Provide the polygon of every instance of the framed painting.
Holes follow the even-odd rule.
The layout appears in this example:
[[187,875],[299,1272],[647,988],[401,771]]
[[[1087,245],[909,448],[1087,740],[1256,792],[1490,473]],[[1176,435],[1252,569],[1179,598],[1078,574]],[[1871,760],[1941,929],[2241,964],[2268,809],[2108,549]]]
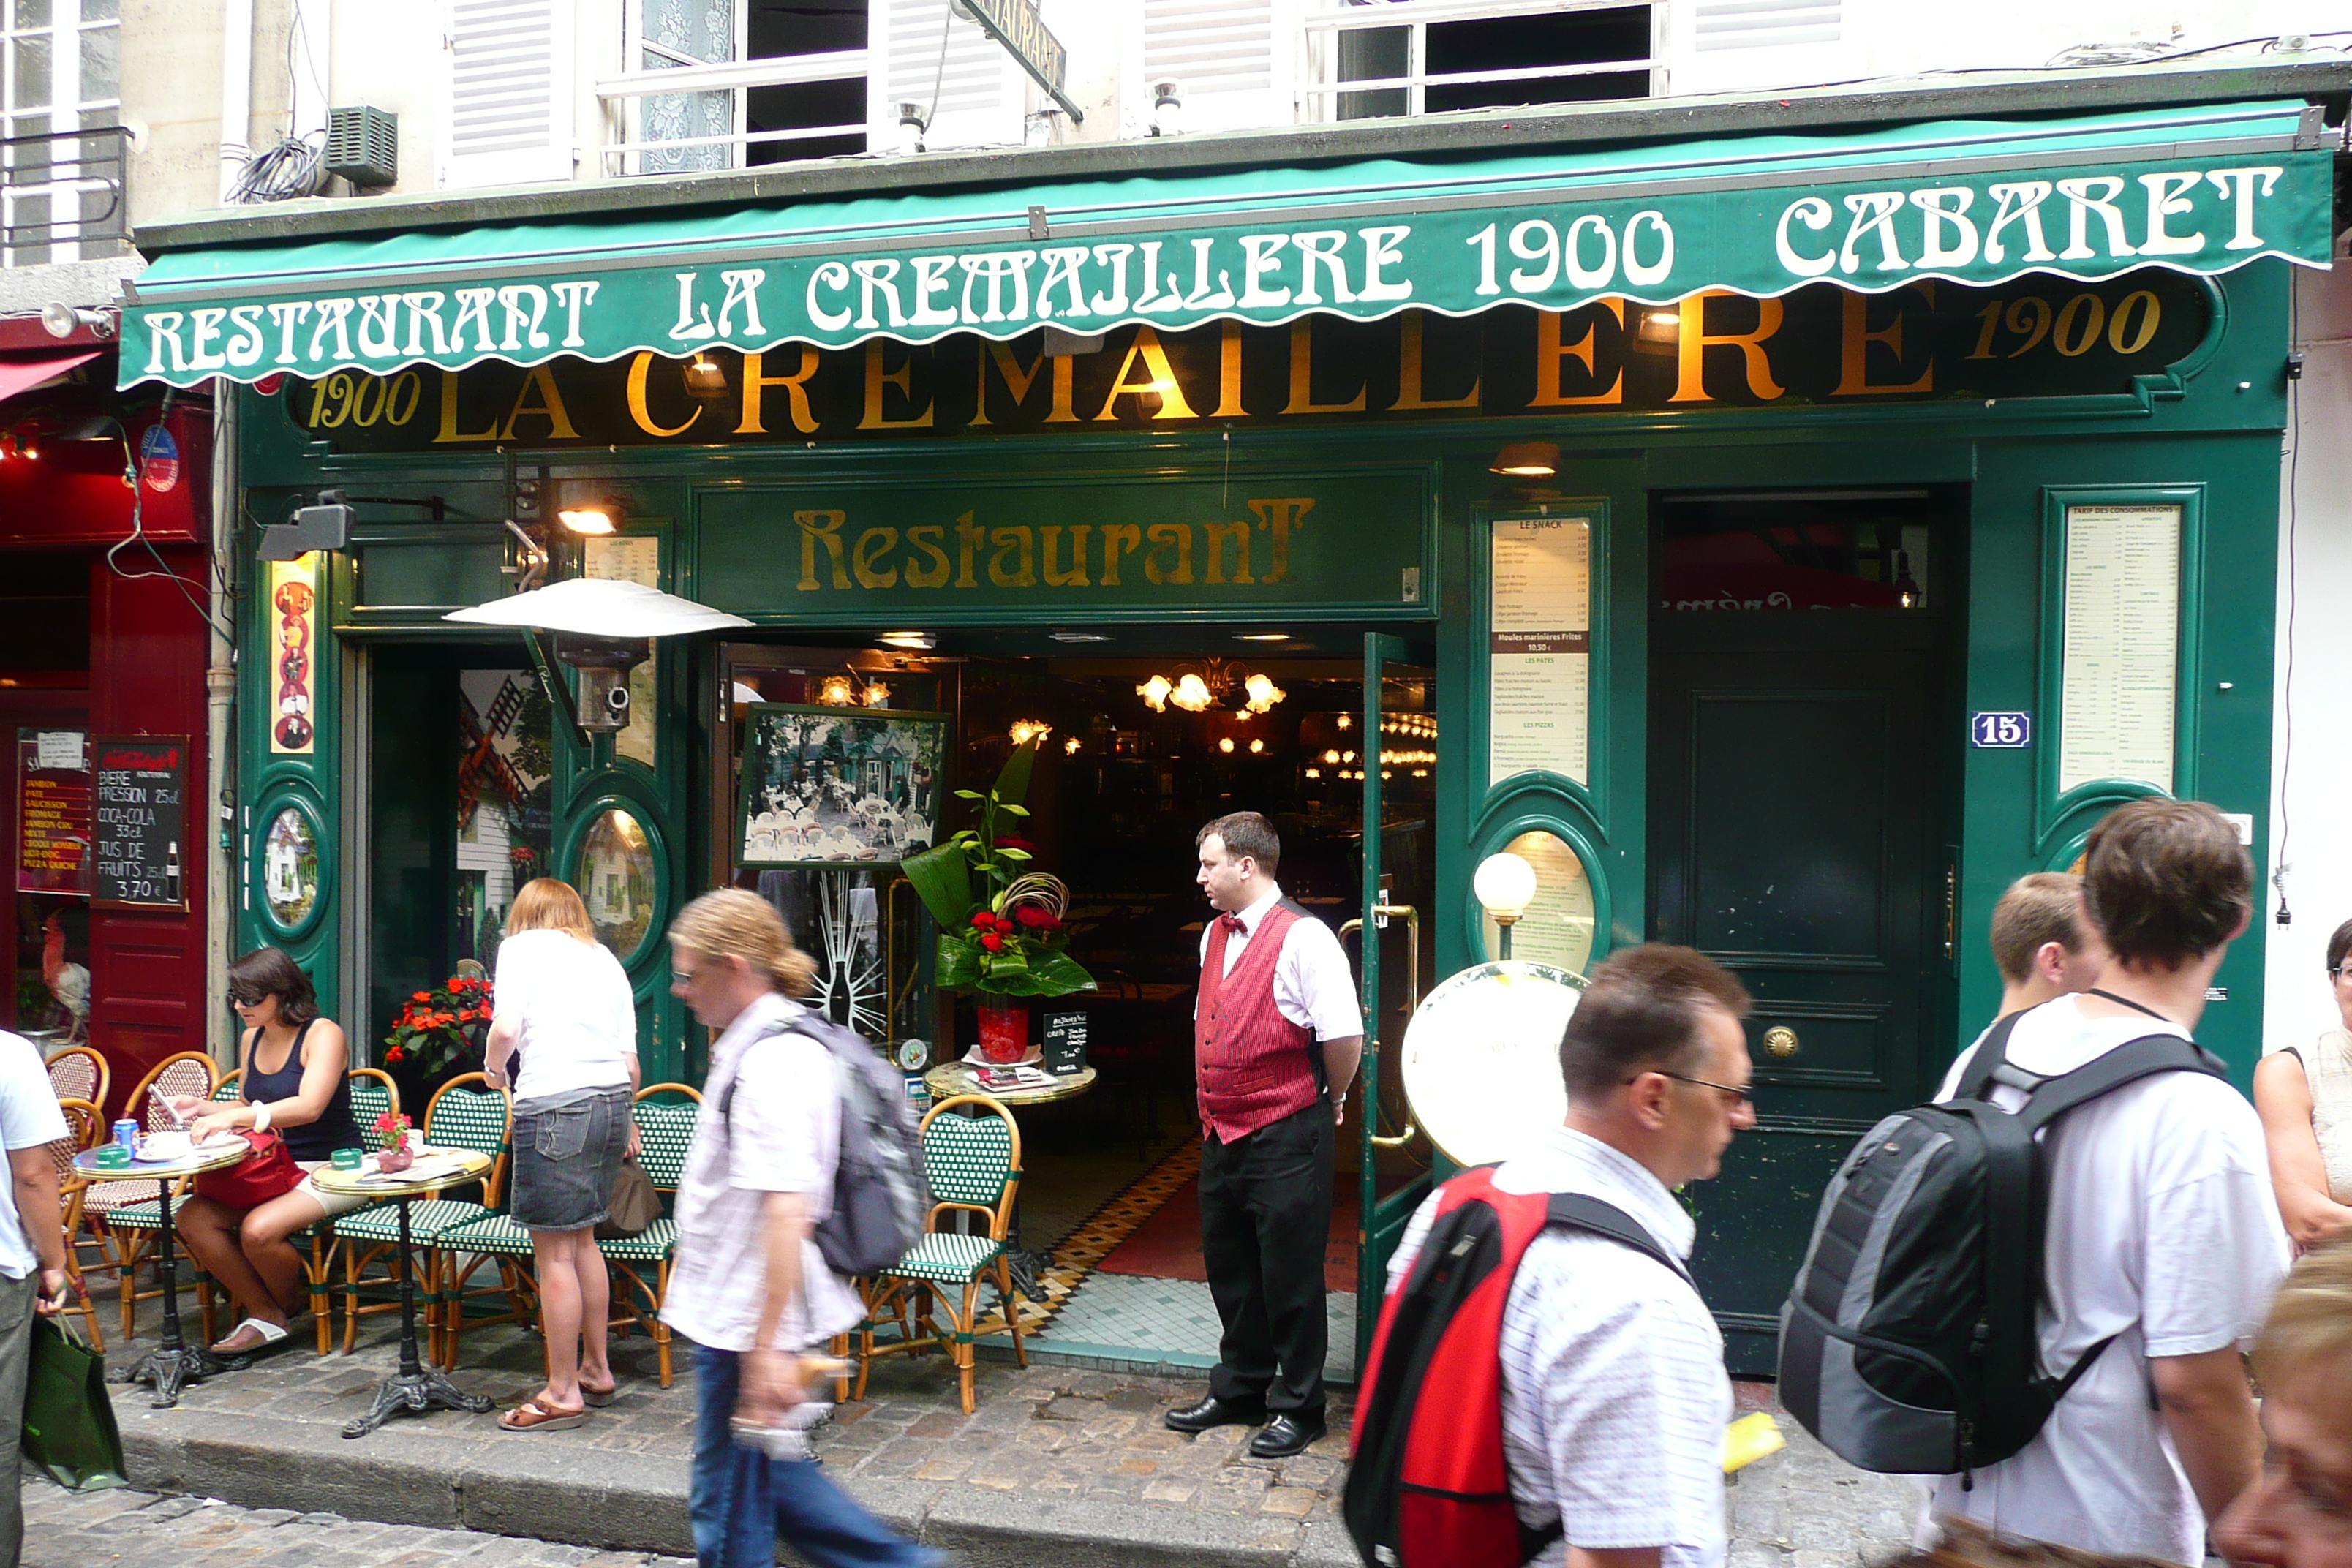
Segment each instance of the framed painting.
[[745,867],[794,867],[893,863],[934,844],[946,788],[944,770],[949,714],[755,702],[746,712],[739,794],[737,862]]

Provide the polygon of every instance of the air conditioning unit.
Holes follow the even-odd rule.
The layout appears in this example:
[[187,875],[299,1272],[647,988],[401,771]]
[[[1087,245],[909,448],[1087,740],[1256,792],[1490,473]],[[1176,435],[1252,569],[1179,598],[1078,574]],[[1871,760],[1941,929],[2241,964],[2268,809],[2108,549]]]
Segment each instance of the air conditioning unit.
[[398,115],[369,106],[331,108],[324,160],[325,174],[341,177],[357,188],[374,189],[391,186],[398,181]]

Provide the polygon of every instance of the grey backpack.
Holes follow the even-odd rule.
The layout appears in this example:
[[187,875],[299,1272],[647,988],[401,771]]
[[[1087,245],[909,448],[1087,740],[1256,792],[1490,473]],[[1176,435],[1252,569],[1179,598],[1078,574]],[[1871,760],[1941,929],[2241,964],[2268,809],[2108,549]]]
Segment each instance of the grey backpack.
[[[1842,1163],[1824,1194],[1811,1243],[1781,1320],[1778,1388],[1785,1407],[1824,1445],[1857,1468],[1881,1473],[1960,1474],[2006,1459],[2032,1440],[2057,1403],[2114,1341],[2098,1342],[2060,1376],[2041,1367],[2036,1312],[2043,1295],[2046,1171],[2036,1132],[2063,1113],[2137,1079],[2172,1070],[2226,1076],[2219,1059],[2179,1036],[2150,1036],[2117,1046],[2072,1073],[2043,1079],[2009,1064],[2005,1049],[2018,1016],[2011,1014],[1990,1031],[1950,1100],[1900,1112],[1879,1121]],[[2012,1113],[1990,1099],[1995,1085],[2024,1091],[2026,1102]]]
[[[921,1237],[929,1207],[919,1132],[905,1094],[904,1077],[859,1035],[814,1014],[804,1013],[761,1039],[794,1031],[824,1044],[835,1064],[841,1118],[832,1211],[814,1229],[814,1238],[828,1268],[839,1275],[866,1276],[896,1265]],[[732,1138],[731,1107],[740,1075],[730,1082],[719,1110]],[[745,1052],[757,1048],[762,1040],[753,1040]]]

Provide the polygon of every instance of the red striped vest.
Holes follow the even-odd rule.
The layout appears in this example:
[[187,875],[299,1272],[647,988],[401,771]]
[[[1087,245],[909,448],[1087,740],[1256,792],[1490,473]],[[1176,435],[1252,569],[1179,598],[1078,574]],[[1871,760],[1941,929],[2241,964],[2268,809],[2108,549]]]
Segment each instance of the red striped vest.
[[1321,1097],[1312,1030],[1283,1017],[1275,1001],[1274,974],[1290,926],[1303,917],[1297,910],[1278,901],[1262,917],[1230,973],[1224,970],[1228,931],[1222,920],[1213,921],[1202,967],[1195,1024],[1198,1101],[1203,1133],[1228,1143],[1317,1103]]

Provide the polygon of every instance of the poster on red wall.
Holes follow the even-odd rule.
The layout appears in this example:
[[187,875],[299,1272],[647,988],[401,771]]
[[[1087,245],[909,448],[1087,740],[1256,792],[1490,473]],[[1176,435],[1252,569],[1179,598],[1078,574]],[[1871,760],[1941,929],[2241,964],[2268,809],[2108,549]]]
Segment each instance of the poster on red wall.
[[79,730],[26,727],[18,729],[16,888],[18,892],[87,896],[89,890],[91,789],[86,733]]

